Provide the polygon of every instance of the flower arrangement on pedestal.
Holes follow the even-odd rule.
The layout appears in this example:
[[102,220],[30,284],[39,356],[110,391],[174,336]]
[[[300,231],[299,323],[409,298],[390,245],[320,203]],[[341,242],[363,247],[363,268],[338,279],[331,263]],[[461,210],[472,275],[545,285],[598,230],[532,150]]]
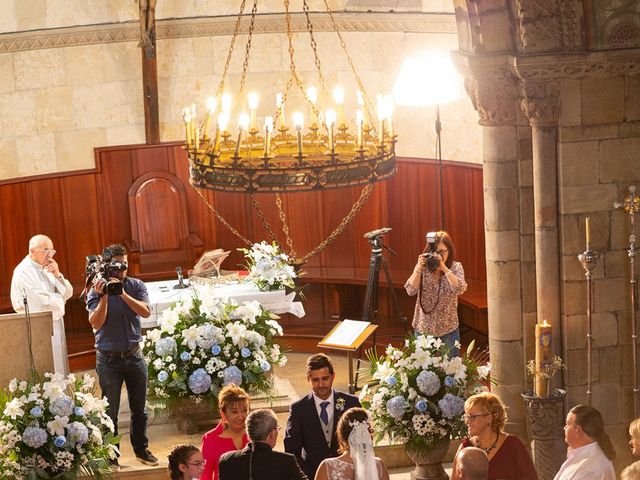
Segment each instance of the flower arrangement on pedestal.
[[106,413],[107,401],[94,396],[94,379],[89,375],[79,378],[72,374],[68,376],[46,373],[44,382],[11,381],[8,390],[0,391],[0,470],[2,479],[75,479],[80,475],[101,478],[110,472],[109,459],[115,458],[117,438],[113,436],[114,425]]
[[249,391],[269,393],[273,386],[271,371],[274,365],[284,365],[287,359],[273,339],[283,333],[276,316],[267,311],[257,302],[246,302],[240,306],[233,300],[205,296],[201,299],[194,297],[174,304],[161,315],[160,328],[148,331],[143,343],[143,351],[148,364],[149,383],[148,396],[151,407],[158,409],[170,408],[185,399],[209,402],[212,406],[217,407],[217,394],[223,386],[233,383]]
[[247,268],[249,272],[249,279],[252,280],[261,291],[266,291],[279,290],[285,287],[294,288],[295,286],[294,280],[297,276],[293,267],[289,256],[282,252],[276,243],[268,244],[264,240],[263,242],[254,244],[250,249],[241,248],[237,250],[244,252],[247,263]]
[[447,346],[439,339],[429,336],[420,336],[405,340],[404,348],[387,347],[385,355],[379,358],[373,353],[369,353],[372,380],[360,394],[362,405],[370,412],[378,441],[388,434],[393,441],[405,443],[407,453],[427,451],[446,439],[460,438],[466,434],[466,427],[462,417],[464,413],[464,402],[468,396],[483,390],[488,381],[490,365],[482,366],[472,354],[473,343],[469,347],[465,356],[449,358]]

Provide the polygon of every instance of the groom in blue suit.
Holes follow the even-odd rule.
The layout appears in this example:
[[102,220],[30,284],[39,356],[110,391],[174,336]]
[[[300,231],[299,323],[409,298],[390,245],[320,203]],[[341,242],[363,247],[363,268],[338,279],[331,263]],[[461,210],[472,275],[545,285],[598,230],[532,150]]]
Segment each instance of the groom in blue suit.
[[309,479],[313,479],[320,463],[326,458],[338,456],[338,444],[336,436],[336,426],[341,415],[351,407],[361,407],[358,398],[345,392],[335,391],[332,386],[335,376],[333,365],[330,359],[327,355],[320,353],[307,358],[307,379],[312,388],[312,392],[291,405],[284,440],[285,451],[296,456],[298,463]]

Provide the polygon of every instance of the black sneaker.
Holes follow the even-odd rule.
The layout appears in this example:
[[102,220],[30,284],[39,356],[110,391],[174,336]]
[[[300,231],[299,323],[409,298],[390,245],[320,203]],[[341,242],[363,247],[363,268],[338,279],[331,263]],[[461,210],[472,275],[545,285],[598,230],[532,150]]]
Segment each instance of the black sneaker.
[[112,471],[118,471],[120,470],[120,466],[119,462],[117,458],[112,458],[110,459],[109,460],[109,464]]
[[146,449],[145,451],[138,453],[136,453],[136,458],[142,463],[146,465],[153,466],[157,466],[159,463],[158,459],[151,453],[149,449]]

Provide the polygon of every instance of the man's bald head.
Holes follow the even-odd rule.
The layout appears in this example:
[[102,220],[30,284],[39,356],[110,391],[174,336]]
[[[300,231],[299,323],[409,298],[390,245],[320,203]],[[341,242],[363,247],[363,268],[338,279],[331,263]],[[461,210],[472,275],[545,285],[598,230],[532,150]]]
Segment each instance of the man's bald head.
[[475,447],[469,447],[462,449],[458,456],[458,470],[460,473],[460,480],[484,480],[488,479],[488,473],[489,463],[487,455],[480,449]]

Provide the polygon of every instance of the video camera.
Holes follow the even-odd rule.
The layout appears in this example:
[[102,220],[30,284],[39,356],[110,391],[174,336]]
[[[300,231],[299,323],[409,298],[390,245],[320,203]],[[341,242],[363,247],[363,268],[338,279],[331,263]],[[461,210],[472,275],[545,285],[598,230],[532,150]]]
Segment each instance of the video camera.
[[123,286],[121,282],[110,282],[109,279],[116,278],[118,273],[128,269],[128,265],[124,262],[113,261],[113,254],[110,249],[105,248],[101,255],[92,255],[86,256],[86,265],[85,269],[86,285],[93,284],[100,280],[104,280],[107,282],[105,287],[107,295],[121,295],[123,290]]
[[426,267],[430,272],[434,272],[438,268],[439,264],[439,259],[435,256],[436,252],[436,245],[437,237],[436,232],[428,232],[425,236],[428,247],[428,251],[425,253],[423,255],[426,260]]

